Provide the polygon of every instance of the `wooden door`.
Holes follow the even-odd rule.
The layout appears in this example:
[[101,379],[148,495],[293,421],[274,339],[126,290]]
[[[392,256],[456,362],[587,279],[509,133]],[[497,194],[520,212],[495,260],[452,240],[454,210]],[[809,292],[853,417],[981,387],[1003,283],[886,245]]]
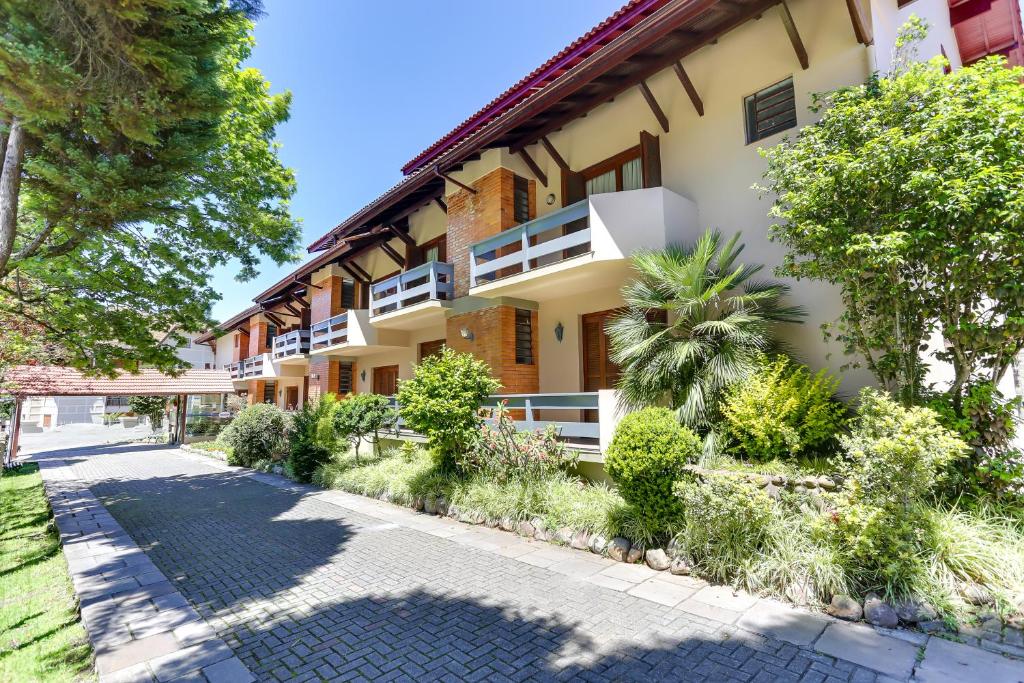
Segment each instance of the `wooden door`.
[[377,367],[373,369],[373,393],[383,395],[390,396],[397,393],[398,376],[399,366],[396,365]]
[[[590,392],[606,389],[614,389],[619,379],[620,369],[610,358],[610,346],[608,337],[605,331],[605,326],[608,320],[620,311],[614,309],[587,314],[582,317],[582,332],[581,336],[583,375],[583,392]],[[584,421],[596,421],[597,417],[596,411],[584,411]]]
[[299,386],[288,386],[286,389],[285,408],[289,410],[293,410],[298,408],[298,398]]

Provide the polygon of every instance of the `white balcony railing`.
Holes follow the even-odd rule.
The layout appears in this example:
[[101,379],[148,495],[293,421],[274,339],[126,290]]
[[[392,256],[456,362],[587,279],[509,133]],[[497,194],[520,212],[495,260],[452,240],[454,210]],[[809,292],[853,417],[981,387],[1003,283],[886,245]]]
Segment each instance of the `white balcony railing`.
[[264,376],[264,368],[265,354],[248,357],[242,361],[242,370],[241,377],[245,379]]
[[454,295],[454,265],[447,263],[432,261],[371,285],[371,314],[376,316],[429,300],[451,300]]
[[[588,218],[590,209],[588,200],[582,200],[534,220],[504,231],[471,246],[470,271],[470,283],[471,287],[508,275],[527,272],[541,265],[546,265],[589,250],[591,231]],[[557,237],[556,231],[564,233]]]
[[230,379],[237,380],[242,378],[243,365],[243,361],[237,361],[224,364],[223,369],[229,372]]
[[275,361],[303,354],[308,354],[310,347],[310,342],[311,334],[310,330],[295,330],[273,338],[273,358]]
[[312,324],[310,330],[310,350],[317,350],[344,343],[348,341],[348,311],[331,318]]

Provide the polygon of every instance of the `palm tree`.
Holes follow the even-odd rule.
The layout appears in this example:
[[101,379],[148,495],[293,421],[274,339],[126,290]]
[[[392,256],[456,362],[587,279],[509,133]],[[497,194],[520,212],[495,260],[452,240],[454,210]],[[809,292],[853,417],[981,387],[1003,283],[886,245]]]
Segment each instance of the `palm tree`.
[[651,405],[667,405],[677,412],[681,423],[711,437],[709,447],[714,448],[714,423],[719,398],[724,387],[751,374],[758,354],[778,347],[772,333],[777,323],[801,321],[805,314],[801,307],[782,305],[788,286],[777,282],[751,279],[763,268],[736,263],[743,247],[737,234],[723,244],[720,232],[708,230],[692,245],[671,245],[660,251],[641,250],[631,258],[636,277],[622,289],[627,308],[607,323],[612,360],[620,366],[620,401],[629,410]]

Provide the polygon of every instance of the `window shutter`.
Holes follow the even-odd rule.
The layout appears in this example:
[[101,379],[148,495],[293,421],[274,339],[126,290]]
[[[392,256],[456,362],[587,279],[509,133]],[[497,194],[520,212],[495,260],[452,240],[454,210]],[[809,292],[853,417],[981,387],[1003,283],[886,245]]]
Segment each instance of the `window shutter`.
[[533,365],[533,341],[532,318],[531,311],[524,309],[515,309],[515,344],[516,364]]
[[659,137],[651,134],[646,131],[641,131],[640,135],[641,155],[641,161],[643,169],[643,186],[647,188],[658,187],[662,185]]
[[794,126],[797,122],[795,103],[795,93],[792,78],[787,78],[744,99],[747,143],[752,143]]
[[355,282],[348,280],[343,280],[341,298],[341,307],[347,310],[352,309],[356,307],[356,299]]

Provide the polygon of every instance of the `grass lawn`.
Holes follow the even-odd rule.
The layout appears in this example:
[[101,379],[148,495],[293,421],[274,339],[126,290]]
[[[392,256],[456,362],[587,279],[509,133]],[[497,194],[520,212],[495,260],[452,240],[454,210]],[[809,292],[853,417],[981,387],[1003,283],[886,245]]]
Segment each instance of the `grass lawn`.
[[27,464],[0,477],[0,681],[72,681],[93,680],[91,648],[76,612],[72,585],[59,544],[59,535],[48,527],[51,517],[36,464]]

